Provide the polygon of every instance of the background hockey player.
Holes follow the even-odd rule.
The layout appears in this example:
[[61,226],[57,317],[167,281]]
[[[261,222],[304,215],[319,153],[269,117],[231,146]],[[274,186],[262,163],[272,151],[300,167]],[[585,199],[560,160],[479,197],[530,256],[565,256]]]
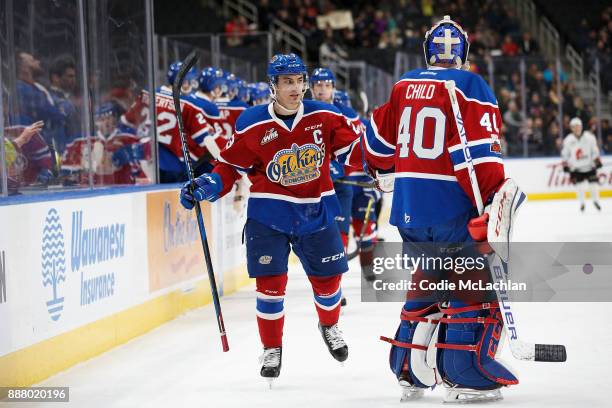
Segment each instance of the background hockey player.
[[[462,68],[467,64],[469,45],[467,33],[447,16],[425,33],[424,51],[428,69],[419,69],[408,72],[394,85],[389,101],[374,111],[364,144],[368,165],[375,169],[395,168],[395,183],[390,222],[397,227],[408,247],[424,242],[459,243],[473,241],[467,226],[478,214],[448,93],[445,81],[455,81],[457,97],[483,203],[496,199],[495,192],[506,184],[499,140],[501,117],[495,96],[482,78]],[[408,298],[402,310],[402,319],[391,349],[390,366],[404,389],[404,399],[422,396],[424,389],[444,382],[447,392],[445,400],[451,402],[502,398],[499,387],[518,383],[518,379],[505,364],[498,360],[500,333],[504,324],[496,301],[481,303],[484,299],[460,301],[454,296],[449,305],[417,300],[414,293],[408,291]],[[441,318],[436,348],[437,368],[425,359],[436,326]]]
[[[156,113],[160,182],[169,183],[183,181],[187,179],[182,153],[178,127],[172,95],[172,85],[182,63],[176,62],[170,65],[167,75],[167,84],[156,89]],[[204,138],[209,135],[214,134],[214,129],[206,120],[204,113],[201,108],[194,104],[191,96],[183,94],[181,98],[183,120],[187,137],[187,142],[191,159],[196,163],[206,152]],[[192,89],[192,75],[191,73],[182,86],[183,91]]]
[[577,193],[580,203],[580,210],[584,212],[585,206],[585,190],[588,185],[590,188],[591,198],[597,210],[601,210],[599,199],[599,187],[597,174],[597,170],[603,166],[600,158],[600,154],[595,135],[587,130],[583,130],[583,125],[580,118],[576,117],[570,121],[570,128],[572,132],[565,137],[561,154],[563,162],[563,167],[564,171],[570,174],[570,181],[577,186]]
[[[373,262],[374,248],[377,241],[377,222],[378,212],[376,211],[382,199],[382,194],[378,189],[353,185],[350,211],[351,223],[359,252],[359,256],[362,273],[365,279],[369,281],[373,280],[375,276],[373,272]],[[346,91],[336,89],[334,93],[334,105],[342,109],[353,124],[359,123],[363,134],[369,125],[369,121],[359,117],[351,105],[350,97]],[[362,169],[358,168],[344,167],[345,180],[360,182],[371,182],[371,177]]]
[[94,136],[87,138],[83,137],[77,138],[68,144],[62,160],[61,172],[65,183],[72,184],[88,185],[90,169],[93,174],[94,184],[108,185],[119,184],[131,184],[149,182],[141,166],[140,161],[150,158],[149,139],[142,139],[137,136],[132,128],[120,124],[118,107],[110,102],[106,102],[96,109],[95,114],[96,131]]
[[250,106],[247,103],[241,99],[240,85],[238,80],[235,75],[225,71],[224,78],[223,94],[215,102],[220,111],[221,121],[221,134],[226,140],[230,139],[233,133],[237,119],[241,114],[245,110]]
[[221,117],[220,111],[215,101],[221,97],[222,90],[226,83],[222,69],[208,67],[202,70],[198,78],[198,90],[191,95],[194,104],[203,111],[205,119],[214,129],[214,134],[204,134],[193,140],[199,145],[204,144],[208,153],[200,157],[194,166],[194,173],[199,174],[212,171],[213,166],[213,160],[217,160],[220,150],[226,145],[227,139],[223,137],[223,127],[224,121]]
[[273,103],[251,107],[239,117],[233,137],[220,155],[219,163],[212,172],[196,179],[197,187],[192,195],[187,185],[181,191],[181,202],[187,208],[193,208],[194,199],[214,201],[228,192],[241,171],[246,172],[252,184],[248,205],[245,233],[248,272],[250,277],[256,279],[257,301],[256,311],[260,337],[264,348],[261,375],[267,378],[279,377],[281,367],[285,288],[287,283],[288,257],[291,247],[302,263],[313,289],[315,306],[319,319],[319,329],[330,353],[337,361],[344,361],[348,356],[348,348],[338,327],[341,293],[340,284],[341,276],[348,268],[342,241],[335,223],[339,208],[329,173],[330,159],[335,158],[342,163],[361,163],[358,135],[347,123],[340,111],[332,105],[310,100],[301,101],[308,87],[307,70],[300,58],[294,54],[280,55],[272,57],[267,68],[273,97]]

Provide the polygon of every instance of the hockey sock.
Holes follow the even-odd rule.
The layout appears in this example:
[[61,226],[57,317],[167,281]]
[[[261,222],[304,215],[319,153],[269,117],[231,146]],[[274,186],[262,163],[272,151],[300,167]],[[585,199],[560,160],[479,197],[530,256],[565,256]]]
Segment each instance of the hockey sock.
[[597,182],[591,182],[590,184],[589,182],[591,189],[591,197],[594,202],[599,202],[599,186]]
[[345,251],[345,253],[348,247],[348,243],[349,239],[348,232],[341,232],[341,237]]
[[579,200],[581,206],[584,205],[585,201],[585,182],[579,182],[581,183],[577,183],[577,192]]
[[342,275],[337,275],[335,276],[322,277],[310,276],[308,278],[311,283],[313,289],[315,306],[318,314],[321,325],[326,326],[330,326],[336,324],[338,321],[341,308],[341,302],[342,292],[340,287],[340,283]]
[[276,347],[280,347],[282,343],[284,320],[284,296],[288,278],[286,273],[282,275],[258,277],[256,279],[256,290],[257,294],[256,307],[257,320],[260,337],[262,343],[265,348]]

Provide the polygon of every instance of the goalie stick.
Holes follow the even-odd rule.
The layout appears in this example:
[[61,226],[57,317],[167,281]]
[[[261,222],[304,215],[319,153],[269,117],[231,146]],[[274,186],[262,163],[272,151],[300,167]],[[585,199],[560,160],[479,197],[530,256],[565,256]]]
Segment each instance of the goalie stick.
[[[183,62],[173,84],[172,89],[173,98],[178,125],[183,157],[186,166],[188,178],[190,185],[190,192],[194,192],[195,184],[192,164],[189,156],[180,103],[181,85],[188,71],[194,66],[198,59],[195,51],[192,51]],[[214,307],[221,339],[222,347],[224,352],[230,351],[225,330],[217,287],[209,248],[200,204],[196,199],[195,201],[195,208],[202,246],[204,253],[206,266],[209,279]]]
[[[516,359],[528,361],[561,362],[566,361],[566,350],[564,345],[540,344],[531,343],[518,339],[516,317],[513,313],[510,301],[507,296],[503,297],[497,289],[496,291],[498,301],[503,313],[507,328],[508,338],[512,354]],[[462,117],[457,100],[454,80],[445,81],[445,86],[449,94],[454,118],[465,158],[472,191],[476,202],[479,215],[483,214],[484,208],[472,158],[470,152]],[[501,280],[508,272],[507,265],[497,253],[493,252],[488,259],[494,281]],[[512,206],[518,198],[514,196],[512,200]]]

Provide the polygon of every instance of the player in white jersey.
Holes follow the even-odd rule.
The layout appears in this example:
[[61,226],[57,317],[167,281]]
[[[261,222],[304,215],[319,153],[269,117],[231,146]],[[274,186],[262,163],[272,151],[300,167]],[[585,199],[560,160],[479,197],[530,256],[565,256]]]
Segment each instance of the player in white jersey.
[[587,130],[583,130],[582,120],[576,117],[570,121],[570,128],[572,132],[565,137],[561,154],[563,162],[563,169],[570,174],[570,181],[577,186],[577,192],[580,203],[580,210],[584,212],[585,206],[585,192],[587,185],[590,186],[592,201],[597,210],[602,210],[599,202],[599,191],[598,178],[596,173],[598,168],[602,167],[598,145],[595,135]]

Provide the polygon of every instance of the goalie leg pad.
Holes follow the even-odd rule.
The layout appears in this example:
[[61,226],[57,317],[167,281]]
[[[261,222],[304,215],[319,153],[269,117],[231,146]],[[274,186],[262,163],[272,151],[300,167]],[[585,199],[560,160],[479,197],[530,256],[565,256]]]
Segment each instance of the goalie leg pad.
[[494,196],[490,208],[489,213],[490,213],[487,232],[487,238],[489,243],[495,252],[501,257],[504,262],[508,262],[510,250],[510,243],[512,236],[512,231],[516,214],[521,204],[525,202],[526,196],[512,179],[506,179]]
[[497,302],[479,304],[466,306],[465,302],[451,302],[449,308],[441,310],[447,315],[440,319],[440,337],[445,341],[436,344],[439,350],[437,366],[445,382],[449,386],[479,390],[490,390],[504,386],[518,384],[518,379],[509,366],[498,358],[502,348],[502,342],[505,335],[502,316]]
[[419,388],[433,387],[441,383],[441,379],[436,370],[435,344],[438,324],[442,315],[436,303],[427,305],[422,302],[408,301],[402,309],[401,316],[401,322],[393,340],[381,335],[381,340],[388,342],[392,345],[389,358],[390,368],[401,383],[407,383]]

